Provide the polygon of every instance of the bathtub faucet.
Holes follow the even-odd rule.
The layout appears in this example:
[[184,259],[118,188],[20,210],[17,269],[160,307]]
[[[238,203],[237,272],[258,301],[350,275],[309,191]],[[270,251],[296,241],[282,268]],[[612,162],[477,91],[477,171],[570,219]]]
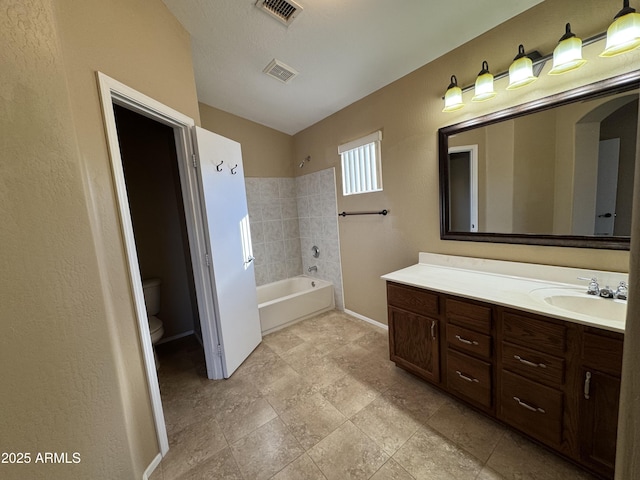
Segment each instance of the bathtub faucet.
[[313,265],[315,266],[310,266],[308,269],[309,274],[311,272],[317,272],[317,266]]

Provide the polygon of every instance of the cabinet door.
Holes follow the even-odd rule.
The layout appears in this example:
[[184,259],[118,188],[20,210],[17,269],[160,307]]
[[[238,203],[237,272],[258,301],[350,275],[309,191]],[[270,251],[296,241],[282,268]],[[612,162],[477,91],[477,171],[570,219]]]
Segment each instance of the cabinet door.
[[439,345],[438,341],[439,331],[439,320],[401,310],[390,306],[388,310],[389,325],[390,357],[397,365],[415,373],[427,380],[438,383],[440,379],[439,360]]
[[608,477],[613,478],[615,462],[618,410],[620,387],[620,378],[591,369],[582,368],[583,393],[581,391],[580,410],[580,453],[582,460],[589,464],[595,470]]

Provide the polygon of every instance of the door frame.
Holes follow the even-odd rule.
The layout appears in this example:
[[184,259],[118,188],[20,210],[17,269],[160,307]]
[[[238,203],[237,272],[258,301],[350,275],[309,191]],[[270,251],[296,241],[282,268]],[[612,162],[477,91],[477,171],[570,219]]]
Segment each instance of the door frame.
[[469,184],[470,208],[470,232],[478,232],[478,147],[477,143],[472,145],[458,146],[448,148],[448,154],[455,153],[469,153],[469,166],[470,180]]
[[119,105],[172,128],[174,134],[191,257],[202,332],[202,338],[209,378],[223,379],[222,361],[218,353],[219,338],[214,305],[213,288],[207,265],[206,231],[201,203],[195,153],[192,137],[195,121],[191,118],[145,95],[98,71],[97,78],[114,185],[118,207],[122,235],[125,248],[130,289],[135,302],[135,309],[140,343],[143,351],[145,369],[157,437],[162,457],[167,454],[169,448],[157,374],[147,317],[138,259],[127,193],[113,105]]

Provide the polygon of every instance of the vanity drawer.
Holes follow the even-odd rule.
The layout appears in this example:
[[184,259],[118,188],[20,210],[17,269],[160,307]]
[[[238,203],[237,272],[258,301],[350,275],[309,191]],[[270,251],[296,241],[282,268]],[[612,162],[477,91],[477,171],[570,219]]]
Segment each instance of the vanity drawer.
[[452,350],[448,350],[447,355],[447,385],[449,389],[469,400],[484,407],[491,408],[492,404],[491,386],[492,380],[492,368],[490,363],[475,359],[466,355]]
[[439,298],[437,294],[431,293],[419,288],[401,285],[389,282],[387,285],[387,298],[388,304],[406,310],[423,315],[430,315],[437,316],[439,313]]
[[491,358],[491,337],[487,335],[463,328],[456,325],[448,324],[446,330],[448,344],[454,348],[487,358]]
[[565,353],[566,347],[566,328],[563,324],[558,324],[543,320],[504,310],[502,319],[503,339],[513,343],[523,345],[542,352],[545,352],[561,356]]
[[524,378],[507,371],[503,371],[500,392],[499,416],[502,420],[543,441],[552,445],[559,446],[562,440],[563,412],[564,393]]
[[565,380],[565,360],[551,355],[507,342],[502,342],[502,367],[511,371],[534,380],[552,384],[563,385]]
[[446,298],[445,303],[445,312],[448,322],[476,331],[487,334],[491,333],[492,310],[490,307],[461,301],[450,298]]

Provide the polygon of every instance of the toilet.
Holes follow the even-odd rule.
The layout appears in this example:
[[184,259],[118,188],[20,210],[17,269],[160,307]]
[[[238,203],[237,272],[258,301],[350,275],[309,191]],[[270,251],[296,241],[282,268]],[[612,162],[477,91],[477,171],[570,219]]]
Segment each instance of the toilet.
[[154,358],[157,370],[159,368],[159,364],[155,349],[155,344],[160,340],[164,333],[163,322],[156,316],[159,312],[160,308],[160,289],[161,281],[157,278],[143,279],[143,289],[149,327],[152,344],[154,347]]

